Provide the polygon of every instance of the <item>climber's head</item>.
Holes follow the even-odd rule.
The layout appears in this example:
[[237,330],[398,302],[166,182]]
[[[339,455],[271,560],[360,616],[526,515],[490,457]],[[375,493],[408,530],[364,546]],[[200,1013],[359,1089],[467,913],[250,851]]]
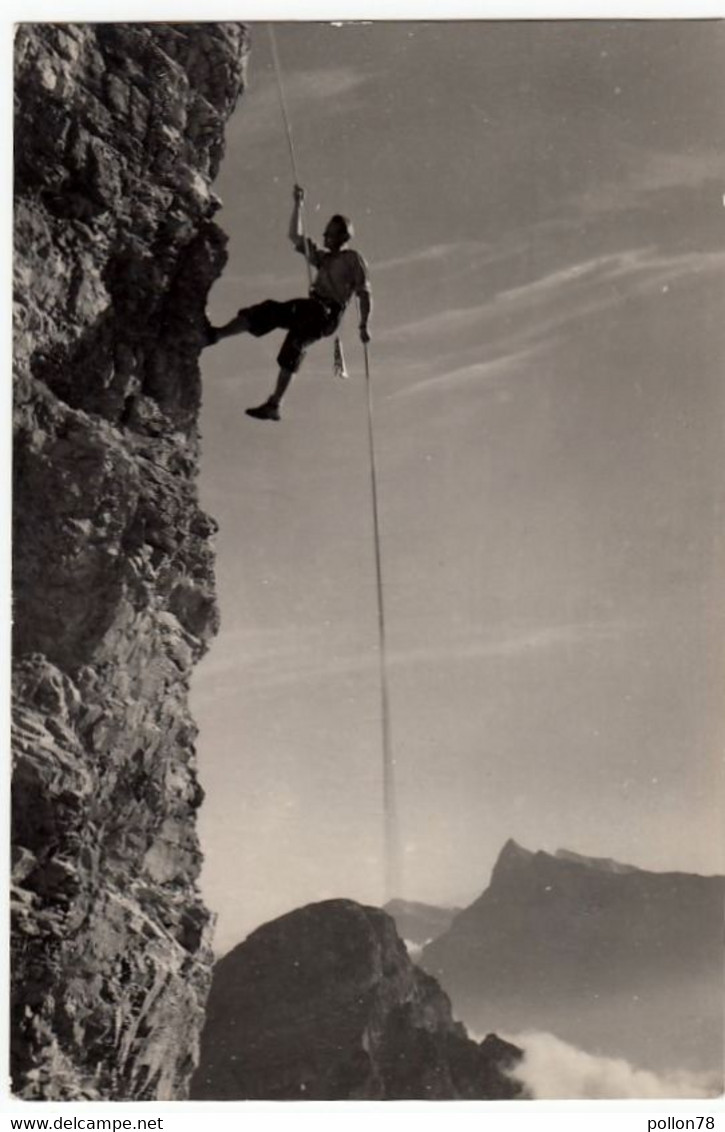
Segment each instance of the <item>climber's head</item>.
[[346,217],[336,213],[328,222],[323,234],[323,241],[326,248],[336,250],[340,248],[352,238],[353,232],[353,228],[350,220]]

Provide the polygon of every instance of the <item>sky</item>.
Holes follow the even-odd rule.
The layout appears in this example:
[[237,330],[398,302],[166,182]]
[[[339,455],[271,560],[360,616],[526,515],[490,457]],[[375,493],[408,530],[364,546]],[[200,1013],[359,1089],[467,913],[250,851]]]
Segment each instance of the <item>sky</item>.
[[[369,262],[375,303],[370,356],[390,685],[390,712],[404,867],[403,896],[434,903],[467,904],[485,888],[498,853],[509,836],[531,849],[570,849],[658,870],[723,872],[723,612],[721,601],[725,228],[725,163],[720,144],[724,95],[722,22],[676,21],[279,23],[276,38],[309,232],[318,236],[333,211],[353,217],[356,246]],[[383,899],[382,772],[377,616],[364,361],[352,310],[342,333],[350,379],[333,377],[331,340],[313,346],[275,424],[252,421],[243,412],[270,393],[281,336],[229,338],[203,354],[201,503],[219,522],[217,572],[223,629],[193,678],[192,708],[199,727],[203,893],[218,917],[217,948],[225,952],[261,922],[311,901],[339,895],[378,905]],[[227,129],[226,156],[215,189],[224,204],[216,219],[229,235],[229,264],[211,294],[209,315],[217,325],[251,302],[305,293],[306,269],[286,238],[293,179],[266,26],[253,23],[247,89]]]

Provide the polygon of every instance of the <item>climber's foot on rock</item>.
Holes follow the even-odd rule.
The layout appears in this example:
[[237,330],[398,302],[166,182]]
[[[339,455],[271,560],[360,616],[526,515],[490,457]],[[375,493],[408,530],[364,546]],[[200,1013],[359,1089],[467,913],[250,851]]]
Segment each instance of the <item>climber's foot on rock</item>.
[[205,318],[203,330],[204,336],[204,342],[205,346],[210,346],[216,344],[219,339],[219,334],[217,329],[209,322],[208,318]]

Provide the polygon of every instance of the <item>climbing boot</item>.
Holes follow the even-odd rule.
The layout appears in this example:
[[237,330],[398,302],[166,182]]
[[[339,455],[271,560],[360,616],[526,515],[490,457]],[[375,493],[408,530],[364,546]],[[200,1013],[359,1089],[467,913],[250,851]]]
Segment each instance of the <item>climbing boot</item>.
[[281,416],[278,405],[271,401],[268,401],[257,407],[246,409],[246,415],[259,420],[266,420],[279,421]]

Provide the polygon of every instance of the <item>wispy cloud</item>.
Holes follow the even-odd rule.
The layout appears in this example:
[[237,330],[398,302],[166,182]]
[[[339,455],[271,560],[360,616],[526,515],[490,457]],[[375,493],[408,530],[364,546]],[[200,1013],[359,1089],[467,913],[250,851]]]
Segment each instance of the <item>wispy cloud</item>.
[[[549,347],[560,333],[590,317],[644,295],[666,295],[675,284],[686,279],[725,273],[725,252],[692,252],[664,255],[651,246],[612,253],[569,264],[496,294],[477,305],[444,309],[386,330],[377,339],[390,349],[420,352],[422,345],[426,348],[430,371],[434,366],[439,373],[430,377],[430,385],[452,380],[489,379],[506,366]],[[422,380],[416,388],[429,388]]]
[[623,298],[623,292],[613,293],[611,284],[630,285],[639,292],[649,289],[666,280],[672,282],[681,277],[725,268],[725,252],[692,252],[665,256],[649,247],[611,253],[570,264],[513,288],[501,291],[481,304],[441,310],[430,316],[410,321],[386,331],[382,337],[386,342],[403,341],[424,336],[435,338],[443,332],[453,333],[494,317],[509,318],[518,311],[538,306],[564,305],[562,314],[568,317],[606,305]]
[[387,329],[377,335],[377,341],[388,344],[395,343],[406,344],[414,340],[437,339],[443,334],[454,334],[461,330],[479,323],[483,315],[491,309],[491,304],[487,302],[483,304],[465,307],[447,308]]
[[[374,643],[366,650],[357,643],[323,629],[301,632],[278,630],[248,634],[238,632],[232,641],[219,641],[215,647],[216,658],[203,663],[195,679],[195,687],[202,698],[224,694],[241,683],[247,689],[273,689],[300,683],[311,683],[378,673],[378,655]],[[573,649],[594,641],[616,641],[630,630],[625,622],[577,622],[568,624],[530,627],[503,627],[497,635],[463,638],[405,649],[390,648],[387,659],[391,670],[433,665],[441,666],[497,659],[526,659],[542,652],[558,649]]]
[[586,214],[594,214],[624,211],[649,205],[652,194],[678,190],[683,191],[699,190],[710,183],[722,189],[725,179],[725,161],[721,153],[713,149],[686,152],[647,151],[622,143],[612,154],[612,168],[617,170],[617,176],[591,186],[573,202]]
[[603,278],[626,274],[637,268],[648,251],[634,250],[626,252],[604,255],[568,265],[516,287],[501,291],[497,296],[497,302],[508,303],[522,301],[527,304],[542,298],[547,298],[553,294],[568,294],[573,291],[579,292],[589,284]]
[[522,1082],[535,1100],[582,1099],[601,1100],[610,1099],[705,1098],[718,1096],[722,1089],[722,1082],[718,1073],[697,1073],[684,1070],[660,1074],[636,1067],[624,1059],[593,1055],[566,1042],[549,1033],[534,1032],[517,1035],[511,1040],[525,1051],[523,1061],[510,1072],[511,1076]]
[[487,383],[511,377],[512,373],[529,362],[536,352],[534,349],[526,349],[484,361],[475,362],[423,378],[392,394],[391,398],[402,398],[439,388],[444,385],[446,389],[454,386],[471,382],[480,383]]
[[425,263],[438,264],[445,262],[455,264],[464,259],[468,264],[473,260],[480,262],[482,258],[500,258],[501,252],[495,252],[490,243],[478,241],[454,241],[421,247],[400,255],[375,261],[374,266],[375,274],[397,269],[414,267]]
[[722,181],[725,176],[725,160],[720,150],[714,148],[701,151],[690,151],[686,153],[661,151],[651,151],[643,154],[638,149],[630,148],[635,164],[631,179],[634,186],[644,192],[658,191],[674,187],[699,187],[712,181]]
[[571,648],[593,640],[603,641],[619,639],[630,628],[626,622],[616,621],[593,621],[534,627],[515,631],[510,631],[488,641],[480,641],[474,647],[476,656],[513,656],[530,654],[537,651],[559,647]]
[[634,249],[608,254],[579,263],[572,264],[519,287],[502,292],[497,297],[497,302],[530,304],[542,300],[568,301],[581,296],[588,300],[593,294],[598,295],[600,303],[605,304],[612,293],[602,288],[611,284],[629,285],[637,293],[646,292],[665,281],[672,282],[686,276],[725,268],[725,252],[691,252],[669,255],[658,253],[653,247]]
[[[371,76],[357,71],[350,67],[331,66],[286,73],[284,81],[284,93],[287,106],[294,108],[297,118],[310,114],[330,116],[349,112],[350,107],[350,97],[371,80]],[[251,84],[245,96],[244,114],[239,117],[239,131],[246,138],[256,133],[282,129],[280,97],[276,81],[271,75],[264,75],[255,86]]]

